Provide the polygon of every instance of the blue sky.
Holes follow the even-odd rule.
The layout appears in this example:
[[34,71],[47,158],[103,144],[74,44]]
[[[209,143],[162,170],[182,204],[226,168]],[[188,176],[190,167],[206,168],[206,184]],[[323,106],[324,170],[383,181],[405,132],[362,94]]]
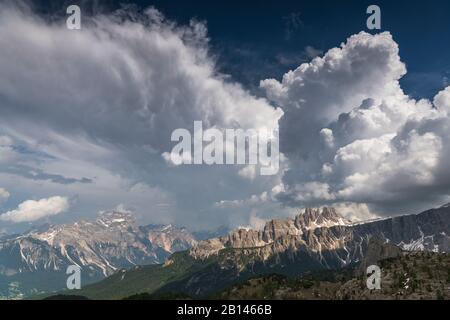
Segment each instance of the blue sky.
[[[379,5],[382,12],[382,30],[390,31],[401,48],[400,53],[409,70],[408,75],[403,80],[406,91],[415,96],[431,96],[444,87],[443,83],[444,77],[450,77],[450,63],[448,55],[450,43],[450,3],[446,1],[335,1],[272,1],[229,1],[219,3],[215,1],[191,1],[187,2],[169,1],[154,2],[156,6],[169,16],[177,20],[187,21],[193,16],[208,22],[208,30],[214,47],[217,51],[227,53],[219,56],[227,71],[237,78],[249,82],[255,79],[261,79],[274,76],[273,72],[278,72],[279,78],[286,70],[286,65],[277,64],[277,55],[296,56],[308,46],[323,50],[336,46],[349,36],[362,30],[366,30],[366,8],[373,3]],[[297,13],[301,24],[297,26],[290,23]],[[257,62],[260,68],[254,68]],[[247,76],[256,73],[255,77]]]
[[[391,32],[401,49],[400,54],[409,71],[403,82],[405,90],[413,96],[431,96],[444,87],[445,77],[450,77],[450,62],[448,58],[448,52],[450,48],[450,3],[444,0],[424,1],[363,1],[359,0],[347,1],[227,1],[223,3],[208,1],[193,1],[185,2],[171,1],[141,2],[153,3],[170,17],[176,20],[188,21],[193,16],[208,22],[208,28],[214,48],[219,52],[226,52],[218,57],[224,65],[225,72],[229,72],[238,79],[253,85],[253,80],[271,77],[277,72],[280,77],[286,70],[286,65],[277,64],[277,55],[296,56],[308,45],[323,51],[336,46],[349,36],[362,30],[366,30],[366,8],[373,3],[379,5],[382,12],[382,30]],[[290,22],[297,13],[301,23],[298,27]],[[256,62],[261,67],[255,68]]]
[[[192,18],[207,22],[208,32],[214,52],[219,60],[219,66],[223,72],[230,74],[236,79],[252,88],[257,87],[260,79],[276,76],[280,77],[286,72],[286,68],[293,68],[297,66],[294,61],[301,61],[301,53],[308,46],[324,51],[339,44],[349,36],[363,30],[370,32],[366,27],[366,8],[372,4],[380,5],[382,13],[382,31],[390,31],[401,49],[400,54],[408,69],[408,74],[401,80],[405,90],[414,97],[432,96],[445,86],[445,79],[450,77],[450,62],[448,58],[448,52],[450,48],[450,2],[443,0],[420,1],[416,0],[376,1],[354,0],[318,0],[276,1],[272,0],[220,1],[196,0],[188,1],[154,1],[104,0],[102,1],[68,1],[72,3],[78,3],[88,11],[96,12],[113,10],[119,8],[124,4],[134,4],[141,8],[154,6],[169,18],[182,24],[188,23]],[[60,1],[31,1],[47,11],[60,13],[62,7]],[[280,63],[279,56],[290,58],[294,63]],[[299,21],[297,25],[292,19]]]

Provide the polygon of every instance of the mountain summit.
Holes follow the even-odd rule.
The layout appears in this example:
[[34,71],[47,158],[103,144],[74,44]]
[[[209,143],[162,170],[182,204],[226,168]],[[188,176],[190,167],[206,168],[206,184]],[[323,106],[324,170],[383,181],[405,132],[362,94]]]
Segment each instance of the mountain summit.
[[325,207],[321,209],[308,208],[292,219],[275,219],[267,222],[262,230],[237,229],[222,237],[201,241],[190,250],[192,256],[199,258],[204,258],[221,250],[227,248],[240,248],[263,247],[269,245],[282,238],[293,237],[299,237],[318,228],[329,228],[335,226],[343,226],[349,224],[350,222],[337,213],[335,208]]

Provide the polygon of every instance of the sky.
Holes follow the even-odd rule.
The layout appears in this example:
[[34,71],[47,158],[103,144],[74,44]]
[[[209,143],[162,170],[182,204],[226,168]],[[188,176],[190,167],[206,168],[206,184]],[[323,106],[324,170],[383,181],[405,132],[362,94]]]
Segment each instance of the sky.
[[[265,219],[291,216],[308,206],[334,205],[348,218],[356,220],[418,212],[450,201],[449,123],[450,101],[449,75],[450,25],[446,12],[450,12],[450,4],[446,1],[248,1],[104,1],[0,1],[0,200],[0,231],[15,232],[44,223],[64,223],[83,218],[92,219],[102,210],[129,210],[134,212],[141,223],[172,223],[196,230],[243,226],[260,227]],[[245,129],[274,128],[279,130],[281,160],[278,175],[260,176],[254,166],[176,166],[165,157],[172,147],[171,134],[177,127],[191,130],[196,119],[216,129],[241,128]],[[82,30],[67,30],[65,10],[69,4],[78,4],[82,11]],[[366,8],[375,3],[381,8],[381,30],[368,30]]]

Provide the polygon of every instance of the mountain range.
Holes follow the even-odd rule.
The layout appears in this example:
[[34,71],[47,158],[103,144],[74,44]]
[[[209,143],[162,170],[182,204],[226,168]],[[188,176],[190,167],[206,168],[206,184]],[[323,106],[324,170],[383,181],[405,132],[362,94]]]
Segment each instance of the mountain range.
[[178,228],[171,225],[155,225],[137,226],[133,215],[127,212],[110,211],[101,213],[95,221],[89,221],[83,220],[70,224],[51,226],[44,226],[31,230],[19,235],[8,236],[4,235],[0,239],[0,297],[7,298],[19,298],[38,293],[63,289],[66,285],[66,270],[68,266],[76,264],[81,267],[83,283],[85,284],[100,280],[121,269],[142,265],[163,263],[172,253],[190,248],[198,242],[196,236],[183,228]]
[[[400,216],[357,223],[348,222],[332,208],[308,209],[291,219],[277,219],[267,222],[262,230],[237,229],[225,236],[217,237],[197,242],[190,249],[172,254],[164,264],[134,267],[130,269],[123,269],[101,281],[84,287],[76,293],[93,299],[118,299],[142,293],[157,295],[177,294],[197,298],[209,297],[236,284],[258,276],[276,273],[288,277],[304,275],[315,272],[359,267],[395,256],[404,251],[427,251],[437,253],[450,252],[450,206],[446,205],[417,214]],[[374,249],[373,243],[378,243]]]

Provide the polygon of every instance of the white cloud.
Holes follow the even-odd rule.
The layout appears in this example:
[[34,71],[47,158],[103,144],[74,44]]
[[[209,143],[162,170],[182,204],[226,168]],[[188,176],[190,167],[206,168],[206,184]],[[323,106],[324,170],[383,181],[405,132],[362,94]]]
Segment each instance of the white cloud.
[[239,170],[238,174],[242,177],[251,180],[255,179],[257,173],[256,170],[256,165],[248,165],[246,166],[240,170]]
[[[388,32],[372,35],[362,32],[352,36],[338,48],[331,49],[321,57],[316,58],[285,74],[281,82],[271,79],[262,81],[261,85],[266,91],[269,98],[283,108],[285,114],[280,121],[280,149],[289,160],[290,168],[283,177],[284,189],[278,196],[280,200],[293,206],[298,205],[349,203],[374,206],[384,214],[396,214],[400,210],[415,210],[422,205],[433,205],[445,198],[450,192],[450,163],[448,159],[450,147],[450,87],[437,94],[433,101],[412,99],[405,94],[400,86],[399,80],[407,71],[400,59],[398,46]],[[364,208],[358,207],[364,217]]]
[[[192,22],[190,26],[177,26],[153,9],[148,10],[142,15],[135,15],[136,22],[121,23],[116,17],[101,15],[92,18],[92,25],[85,23],[81,32],[73,32],[57,25],[48,23],[34,16],[26,15],[16,10],[4,8],[0,12],[0,45],[4,49],[0,58],[0,92],[6,101],[13,101],[2,106],[5,111],[14,108],[16,116],[21,110],[22,120],[42,121],[54,129],[63,129],[67,133],[82,130],[95,138],[115,143],[133,143],[141,146],[145,145],[162,152],[171,150],[170,133],[177,128],[190,128],[195,120],[203,120],[205,126],[256,128],[262,127],[275,128],[282,111],[273,109],[265,100],[253,97],[238,84],[225,82],[222,76],[216,73],[214,63],[208,54],[206,28],[202,23]],[[27,65],[35,66],[32,73],[27,69]],[[27,95],[20,94],[26,89]],[[31,111],[27,117],[26,110]],[[14,57],[12,64],[10,57]]]
[[[223,197],[260,192],[258,178],[244,181],[239,175],[237,166],[212,167],[174,166],[167,156],[174,144],[170,139],[172,131],[177,128],[192,129],[194,120],[202,120],[204,127],[256,129],[265,128],[271,130],[277,127],[282,111],[273,107],[266,99],[253,96],[239,84],[218,73],[214,57],[210,54],[205,25],[194,21],[183,27],[169,20],[153,8],[141,14],[127,10],[109,15],[84,16],[83,28],[78,32],[66,30],[64,20],[51,23],[30,11],[0,4],[0,94],[1,98],[0,121],[0,133],[10,136],[15,146],[0,147],[0,162],[26,164],[32,173],[43,172],[71,178],[73,183],[63,186],[63,195],[78,197],[77,207],[93,214],[102,206],[109,209],[120,201],[156,222],[170,218],[180,224],[197,227],[198,223],[191,218],[200,214],[198,218],[206,227],[223,222],[224,217],[210,212],[213,203]],[[57,181],[45,180],[44,184],[32,183],[33,176],[28,175],[18,188],[26,194],[45,196],[59,187],[54,185]],[[14,182],[10,175],[21,175],[21,170],[9,171],[5,174],[12,185],[4,185],[10,189]],[[171,204],[172,208],[161,212],[158,208],[159,199]],[[79,186],[79,181],[85,177],[93,182]],[[147,186],[137,190],[130,187],[137,184]],[[24,148],[27,152],[13,152]]]
[[0,220],[6,221],[10,221],[16,223],[33,221],[49,216],[57,215],[66,211],[69,209],[69,202],[67,198],[62,197],[58,196],[54,196],[47,199],[42,199],[37,201],[33,200],[28,200],[20,204],[17,209],[9,211],[0,215]]
[[337,212],[345,218],[353,222],[357,222],[371,219],[375,219],[379,218],[379,214],[375,213],[371,211],[367,204],[349,203],[344,202],[340,203],[333,204],[333,207],[335,207]]

